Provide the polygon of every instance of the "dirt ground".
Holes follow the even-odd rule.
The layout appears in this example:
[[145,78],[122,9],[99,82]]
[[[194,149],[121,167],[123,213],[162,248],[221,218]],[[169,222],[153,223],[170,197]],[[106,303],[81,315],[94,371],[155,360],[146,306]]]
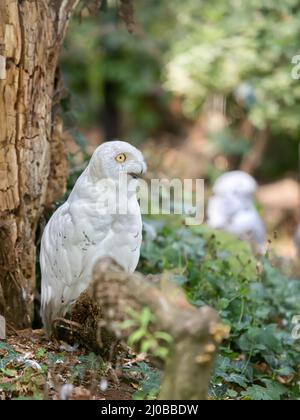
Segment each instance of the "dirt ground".
[[[138,387],[138,379],[125,373],[123,367],[132,366],[135,361],[133,356],[122,358],[122,366],[115,367],[110,363],[102,361],[100,356],[96,357],[83,350],[73,349],[64,343],[49,341],[42,330],[26,330],[14,332],[9,327],[8,336],[5,343],[8,348],[14,350],[18,355],[6,366],[5,373],[0,379],[0,399],[10,399],[26,395],[29,398],[47,399],[56,400],[60,399],[93,400],[129,400]],[[0,355],[3,361],[9,352],[6,348],[0,347]],[[18,389],[14,387],[14,382],[18,382]]]

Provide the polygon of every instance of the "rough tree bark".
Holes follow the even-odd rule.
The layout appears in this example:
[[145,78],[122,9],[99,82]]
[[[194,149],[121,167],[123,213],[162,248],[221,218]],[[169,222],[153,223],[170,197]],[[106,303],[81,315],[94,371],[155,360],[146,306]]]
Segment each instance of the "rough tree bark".
[[61,136],[62,128],[60,119],[53,112],[56,84],[56,74],[59,52],[70,17],[79,0],[0,0],[0,7],[0,313],[6,317],[8,321],[19,327],[26,327],[31,323],[35,280],[35,265],[36,257],[35,236],[36,228],[44,206],[53,202],[63,192],[66,174],[63,147]]
[[54,335],[59,338],[63,338],[72,343],[78,341],[85,345],[89,344],[93,350],[97,346],[103,356],[107,355],[132,333],[132,329],[125,330],[122,326],[129,317],[128,308],[140,311],[146,306],[150,308],[155,317],[154,329],[167,332],[173,339],[165,368],[164,377],[160,394],[160,399],[167,400],[203,400],[207,398],[209,381],[218,345],[228,334],[228,328],[221,323],[218,314],[210,307],[197,308],[189,304],[182,290],[161,275],[153,279],[138,273],[132,274],[124,273],[111,259],[102,259],[95,266],[93,280],[87,291],[82,294],[77,301],[72,311],[72,321],[59,319],[54,322]]

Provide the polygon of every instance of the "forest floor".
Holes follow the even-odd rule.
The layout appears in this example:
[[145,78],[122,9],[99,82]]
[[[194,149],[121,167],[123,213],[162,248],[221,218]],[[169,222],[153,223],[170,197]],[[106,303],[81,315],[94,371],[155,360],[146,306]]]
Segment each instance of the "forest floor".
[[0,400],[11,399],[48,399],[55,400],[60,399],[127,400],[132,399],[133,393],[137,390],[140,378],[134,369],[130,369],[138,359],[133,355],[122,355],[122,366],[114,367],[111,363],[103,361],[101,357],[81,349],[75,349],[62,342],[49,341],[42,330],[26,330],[9,333],[6,341],[0,341]]

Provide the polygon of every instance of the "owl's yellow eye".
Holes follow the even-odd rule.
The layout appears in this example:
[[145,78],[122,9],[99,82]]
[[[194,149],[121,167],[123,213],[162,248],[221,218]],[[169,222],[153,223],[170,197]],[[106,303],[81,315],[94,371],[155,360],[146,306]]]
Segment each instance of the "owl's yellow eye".
[[122,154],[117,155],[115,159],[116,159],[117,162],[122,163],[126,161],[126,155],[124,153],[120,153]]

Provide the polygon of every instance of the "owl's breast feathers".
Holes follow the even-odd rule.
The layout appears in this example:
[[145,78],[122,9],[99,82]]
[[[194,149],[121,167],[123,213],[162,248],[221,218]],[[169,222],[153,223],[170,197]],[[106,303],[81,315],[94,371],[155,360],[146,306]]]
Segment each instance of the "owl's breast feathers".
[[94,265],[99,258],[106,256],[113,258],[125,271],[132,272],[136,269],[139,259],[142,240],[142,219],[136,195],[130,196],[126,214],[115,214],[111,205],[113,196],[117,192],[102,184],[95,184],[89,178],[87,172],[84,172],[76,184],[67,202],[56,211],[46,227],[42,241],[41,254],[42,288],[42,312],[47,314],[50,310],[51,314],[43,318],[47,329],[47,318],[51,319],[55,316],[62,316],[67,311],[68,307],[88,286]]

